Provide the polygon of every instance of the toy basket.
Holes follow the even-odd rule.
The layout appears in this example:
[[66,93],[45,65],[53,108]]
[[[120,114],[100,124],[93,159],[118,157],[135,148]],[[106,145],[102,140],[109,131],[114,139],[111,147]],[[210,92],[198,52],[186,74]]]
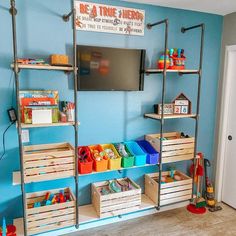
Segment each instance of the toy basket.
[[143,150],[143,151],[147,153],[147,157],[146,162],[148,164],[157,164],[159,161],[159,154],[151,145],[148,141],[144,140],[139,140],[141,141],[137,141],[137,142]]
[[[125,149],[125,150],[128,155],[129,156],[122,156],[121,153],[119,153],[122,158],[121,162],[121,166],[124,168],[129,168],[134,166],[134,159],[135,159],[133,155],[131,153],[127,146],[127,144],[126,146],[123,142]],[[118,153],[119,152],[118,147],[119,143],[117,143],[115,144],[114,145],[116,149]]]
[[101,145],[92,145],[94,146],[89,146],[89,150],[90,149],[93,160],[93,167],[94,171],[98,172],[102,172],[107,170],[108,168],[108,157],[105,155],[103,155],[102,160],[98,161],[96,159],[94,156],[94,151],[98,151],[99,153],[104,152],[104,150]]
[[[162,162],[165,163],[175,162],[185,160],[190,160],[194,158],[194,153],[195,139],[194,137],[190,137],[186,138],[185,137],[181,137],[181,133],[177,132],[174,132],[170,133],[164,133],[163,136],[166,139],[162,141],[163,146],[162,149]],[[159,153],[160,151],[160,134],[149,134],[151,135],[146,135],[145,138]]]
[[78,158],[79,156],[78,163],[78,170],[80,174],[87,174],[92,172],[93,170],[93,161],[90,150],[87,146],[83,146],[78,148]]
[[[183,201],[190,200],[192,196],[192,184],[193,180],[190,177],[179,171],[174,171],[174,174],[181,176],[181,180],[167,183],[161,183],[160,201],[160,205],[162,206],[179,202]],[[159,173],[153,173],[151,174],[146,174],[145,177],[145,193],[153,202],[157,204],[158,199],[158,195],[159,183],[158,181]],[[170,175],[170,171],[166,171],[168,172],[162,172],[162,176],[165,176]]]
[[112,150],[117,157],[118,158],[112,159],[108,157],[108,169],[113,170],[117,170],[121,168],[121,158],[113,144],[104,144],[102,145],[101,145],[103,149],[103,150],[110,149]]
[[130,142],[125,142],[125,143],[129,149],[132,155],[133,154],[135,157],[135,166],[141,166],[146,165],[146,159],[147,155],[138,144],[137,142],[133,141],[128,141]]
[[[26,212],[26,217],[28,234],[31,235],[39,234],[45,232],[63,228],[73,226],[75,225],[75,216],[76,206],[75,197],[69,188],[64,189],[58,189],[47,191],[31,193],[27,193],[26,196],[27,207]],[[63,190],[65,194],[69,195],[69,201],[62,203],[57,203],[52,205],[48,205],[37,207],[33,207],[35,202],[43,202],[47,193],[50,192],[50,194],[58,195],[61,190]]]
[[108,189],[109,181],[94,183],[92,185],[92,192],[91,190],[92,198],[92,203],[97,213],[100,218],[106,218],[129,213],[135,211],[140,210],[141,204],[141,187],[131,180],[132,179],[126,178],[121,178],[123,179],[118,179],[119,183],[127,182],[128,181],[132,187],[128,190],[119,192],[110,193],[103,195],[102,192],[102,188]]
[[68,143],[57,143],[53,144],[48,144],[25,146],[23,148],[24,174],[25,180],[26,184],[27,183],[52,180],[71,177],[75,175],[75,149]]

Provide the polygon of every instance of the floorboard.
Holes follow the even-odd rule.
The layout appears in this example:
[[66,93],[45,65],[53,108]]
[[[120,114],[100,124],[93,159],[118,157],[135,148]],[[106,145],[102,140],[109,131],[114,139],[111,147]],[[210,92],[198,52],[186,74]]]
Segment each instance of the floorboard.
[[124,222],[109,225],[104,227],[100,227],[67,235],[68,236],[134,236],[193,236],[227,236],[229,235],[236,236],[236,210],[226,205],[222,204],[223,210],[218,212],[213,213],[209,212],[203,215],[194,215],[188,212],[185,208],[181,208],[160,213]]

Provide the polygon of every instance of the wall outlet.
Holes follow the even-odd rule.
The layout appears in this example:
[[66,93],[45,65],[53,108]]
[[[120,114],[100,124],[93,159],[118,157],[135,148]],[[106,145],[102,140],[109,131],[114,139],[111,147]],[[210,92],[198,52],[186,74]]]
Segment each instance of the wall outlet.
[[29,130],[25,129],[23,130],[22,131],[22,142],[25,143],[29,143],[30,141],[29,134]]

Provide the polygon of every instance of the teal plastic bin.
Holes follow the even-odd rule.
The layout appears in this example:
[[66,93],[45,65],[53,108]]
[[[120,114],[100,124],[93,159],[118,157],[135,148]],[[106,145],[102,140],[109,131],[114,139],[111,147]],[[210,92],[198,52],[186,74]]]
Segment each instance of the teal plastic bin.
[[125,142],[125,143],[129,149],[132,155],[133,154],[135,156],[135,160],[134,165],[137,166],[141,166],[146,165],[146,161],[147,155],[138,144],[137,142],[133,141],[128,141],[130,142]]

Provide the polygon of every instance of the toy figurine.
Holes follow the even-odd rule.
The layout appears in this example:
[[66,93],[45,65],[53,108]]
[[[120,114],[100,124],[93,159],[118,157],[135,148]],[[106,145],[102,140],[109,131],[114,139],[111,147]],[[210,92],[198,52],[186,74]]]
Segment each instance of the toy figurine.
[[163,55],[165,54],[161,55],[161,56],[158,62],[158,69],[164,69],[164,62],[166,56],[166,69],[168,69],[170,65],[170,60],[169,55]]
[[[167,69],[176,70],[181,70],[185,69],[185,64],[186,58],[184,55],[184,49],[178,48],[172,48],[168,50],[167,49],[166,58],[166,67]],[[158,62],[158,68],[160,69],[164,69],[164,62],[165,56],[163,53],[160,58]]]

